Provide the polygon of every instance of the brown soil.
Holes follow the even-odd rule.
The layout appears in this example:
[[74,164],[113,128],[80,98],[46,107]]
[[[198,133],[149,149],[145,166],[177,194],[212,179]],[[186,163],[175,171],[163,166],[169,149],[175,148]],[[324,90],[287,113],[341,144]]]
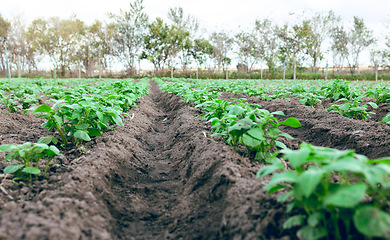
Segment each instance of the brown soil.
[[390,126],[385,124],[381,123],[381,119],[388,114],[390,108],[390,104],[380,104],[378,109],[369,109],[372,111],[378,113],[367,120],[356,120],[345,117],[337,113],[331,113],[326,111],[327,106],[321,105],[316,108],[309,107],[299,103],[297,99],[292,98],[288,101],[281,99],[276,99],[268,101],[262,101],[258,98],[236,93],[223,93],[219,98],[227,100],[234,98],[246,98],[249,103],[255,103],[260,105],[271,112],[276,111],[283,111],[286,116],[278,117],[281,121],[288,117],[296,117],[301,123],[302,127],[298,128],[294,128],[282,126],[281,130],[292,135],[295,139],[287,142],[288,147],[293,148],[298,148],[301,142],[306,142],[314,145],[335,148],[342,150],[349,149],[355,149],[357,153],[365,155],[370,158],[390,157]]
[[[13,185],[9,179],[2,180],[1,184],[8,193],[0,192],[0,239],[295,239],[295,232],[280,229],[286,219],[285,206],[276,202],[276,197],[265,194],[262,189],[269,179],[259,180],[254,176],[262,164],[254,163],[235,152],[223,142],[210,137],[209,125],[197,118],[199,111],[187,104],[179,97],[162,93],[153,82],[149,95],[140,100],[139,104],[129,112],[130,117],[134,112],[134,119],[124,119],[125,127],[118,127],[95,138],[84,146],[85,154],[81,154],[76,148],[65,153],[59,160],[62,165],[58,168],[52,169],[47,179],[33,184],[25,184],[20,187]],[[46,133],[39,127],[43,120],[19,113],[11,114],[0,114],[2,143],[21,143],[27,141],[36,141]],[[307,110],[306,114],[310,116],[312,111]]]

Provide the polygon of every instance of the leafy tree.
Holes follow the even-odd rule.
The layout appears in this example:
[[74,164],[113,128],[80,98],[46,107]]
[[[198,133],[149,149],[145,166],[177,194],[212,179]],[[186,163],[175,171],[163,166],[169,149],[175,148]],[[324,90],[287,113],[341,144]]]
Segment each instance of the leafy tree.
[[152,62],[154,66],[156,71],[162,70],[167,65],[168,61],[175,57],[182,47],[184,40],[188,37],[189,33],[175,26],[171,26],[167,24],[160,18],[156,18],[154,22],[149,25],[149,34],[146,35],[144,39],[144,51],[142,54],[142,59],[147,59]]
[[199,20],[194,17],[190,15],[185,16],[184,11],[182,7],[176,7],[174,8],[170,8],[168,12],[168,18],[172,23],[174,27],[181,30],[186,36],[183,40],[183,42],[180,46],[179,55],[180,60],[184,71],[190,63],[193,49],[192,49],[194,44],[193,40],[199,28]]
[[192,58],[195,60],[198,66],[199,67],[211,57],[213,53],[213,47],[208,40],[201,38],[197,39],[196,38],[193,42],[191,53]]
[[149,17],[144,11],[143,0],[136,0],[130,4],[130,10],[128,11],[121,10],[119,15],[110,14],[110,18],[114,19],[116,29],[115,42],[113,46],[114,53],[125,66],[128,70],[129,74],[135,71],[135,64],[137,59],[139,59],[147,32]]

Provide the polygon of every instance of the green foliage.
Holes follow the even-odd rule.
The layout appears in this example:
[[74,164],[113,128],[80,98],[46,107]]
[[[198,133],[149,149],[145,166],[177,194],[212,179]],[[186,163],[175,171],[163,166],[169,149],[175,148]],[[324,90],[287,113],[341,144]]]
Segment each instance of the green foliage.
[[390,126],[390,114],[389,114],[382,119],[382,123],[389,124]]
[[388,87],[383,86],[383,87],[376,88],[371,90],[367,92],[366,91],[366,96],[370,97],[374,97],[375,98],[375,102],[376,104],[385,103],[390,103],[390,91]]
[[305,93],[307,92],[299,94],[300,99],[299,102],[307,106],[313,107],[313,108],[317,106],[317,105],[322,103],[321,99],[325,97],[321,96],[308,92],[310,93]]
[[325,96],[336,101],[344,98],[346,99],[351,100],[359,96],[359,94],[352,90],[350,86],[350,82],[345,81],[341,80],[334,80],[332,84],[328,85],[322,87],[321,90],[325,92]]
[[39,167],[40,163],[43,159],[47,159],[46,166],[44,170],[43,177],[45,178],[47,171],[51,164],[51,162],[55,156],[60,155],[58,150],[54,145],[50,146],[46,144],[42,143],[33,143],[27,142],[20,145],[9,144],[1,145],[0,148],[0,152],[6,152],[7,154],[4,161],[16,162],[9,165],[3,169],[5,174],[15,174],[16,176],[13,180],[26,180],[33,181],[33,177],[34,175],[36,180],[42,172]]
[[284,223],[284,227],[288,228],[296,226],[302,226],[296,235],[304,239],[320,239],[324,237],[332,239],[348,239],[352,230],[352,224],[362,234],[368,237],[377,237],[388,238],[390,233],[387,227],[390,219],[390,215],[382,210],[386,208],[390,191],[390,159],[369,160],[364,156],[356,154],[350,150],[343,151],[322,147],[316,147],[302,142],[301,148],[297,150],[285,149],[281,150],[284,159],[288,160],[291,170],[285,170],[283,164],[279,161],[260,169],[256,176],[260,178],[273,173],[271,181],[266,185],[265,190],[271,193],[284,189],[285,193],[277,199],[281,202],[289,202],[287,211],[291,212],[292,208],[298,208],[304,211],[304,214],[294,215]]
[[4,106],[8,112],[9,113],[13,113],[17,111],[19,107],[18,108],[17,102],[10,98],[6,97],[2,99],[1,100],[1,106]]
[[341,98],[336,102],[344,101],[344,103],[340,105],[334,104],[331,105],[327,110],[327,111],[332,112],[336,112],[346,117],[362,120],[362,119],[366,119],[370,118],[369,114],[376,114],[373,112],[367,112],[368,105],[369,105],[373,108],[377,108],[378,106],[373,102],[362,103],[362,100],[360,99],[349,100],[345,98]]

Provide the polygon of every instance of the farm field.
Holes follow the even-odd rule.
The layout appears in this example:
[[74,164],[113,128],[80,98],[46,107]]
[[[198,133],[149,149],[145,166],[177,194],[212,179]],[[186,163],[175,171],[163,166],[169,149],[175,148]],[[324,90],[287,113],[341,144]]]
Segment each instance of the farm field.
[[[1,82],[0,147],[2,160],[11,152],[15,153],[16,145],[40,142],[48,153],[38,165],[15,164],[17,157],[12,163],[20,169],[13,171],[8,167],[11,161],[0,161],[0,168],[9,174],[1,174],[0,213],[0,239],[294,239],[359,238],[363,235],[386,239],[390,234],[383,225],[387,222],[389,181],[388,158],[390,154],[390,125],[386,123],[390,107],[389,83],[385,82],[301,81],[208,80],[168,79],[115,80],[22,80]],[[306,178],[317,184],[298,201],[298,189],[285,201],[281,201],[285,193],[299,185],[299,177],[305,175],[305,168],[324,178]],[[279,181],[278,185],[270,186],[275,177],[296,168],[299,176]],[[303,142],[333,150],[311,150],[312,159],[305,160],[303,152],[309,148]],[[326,183],[325,179],[331,181],[328,195],[320,196],[314,191]],[[364,225],[358,219],[367,212],[381,217],[368,219]],[[354,109],[341,104],[356,102],[364,109]],[[259,133],[263,118],[269,117],[264,132]],[[314,168],[316,156],[327,163]],[[344,215],[337,220],[332,219],[335,209]],[[47,174],[43,176],[47,161],[52,158]],[[314,195],[320,206],[304,201],[313,199]],[[289,212],[285,211],[293,200],[296,206]],[[286,183],[291,184],[280,191],[276,188]],[[360,189],[353,189],[358,195],[346,191],[352,186]],[[302,159],[304,166],[295,164],[295,159]],[[369,163],[365,157],[378,160]],[[271,194],[266,193],[270,188],[276,191]],[[275,121],[279,126],[269,128]],[[289,218],[291,229],[285,225]],[[345,228],[347,222],[354,226]],[[353,199],[346,205],[349,196]]]

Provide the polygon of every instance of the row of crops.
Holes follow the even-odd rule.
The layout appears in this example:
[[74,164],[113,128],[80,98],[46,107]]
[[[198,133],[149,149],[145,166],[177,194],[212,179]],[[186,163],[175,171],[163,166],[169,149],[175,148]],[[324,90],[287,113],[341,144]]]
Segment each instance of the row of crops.
[[[275,117],[284,113],[279,111],[270,112],[258,105],[245,103],[245,99],[218,100],[221,91],[231,91],[259,97],[263,99],[297,97],[304,105],[308,96],[314,97],[316,102],[329,97],[334,101],[328,111],[335,111],[335,105],[339,106],[339,113],[351,118],[364,119],[369,117],[366,104],[376,107],[376,103],[390,103],[390,93],[387,83],[365,83],[365,85],[353,86],[348,82],[339,80],[316,86],[306,82],[283,85],[283,81],[259,84],[254,81],[228,82],[213,81],[203,82],[194,82],[181,79],[167,81],[156,79],[161,88],[168,93],[180,95],[187,101],[195,103],[197,108],[201,109],[203,119],[210,122],[213,136],[221,137],[230,145],[236,148],[239,144],[245,146],[248,157],[267,163],[258,172],[256,177],[261,178],[272,174],[272,178],[265,188],[268,193],[283,192],[277,199],[281,202],[288,202],[287,212],[293,215],[284,224],[284,228],[300,227],[297,234],[302,239],[347,239],[351,237],[351,233],[357,230],[361,234],[367,237],[377,237],[386,238],[390,237],[390,215],[386,212],[390,190],[390,158],[376,159],[371,160],[350,150],[342,151],[330,148],[313,146],[303,142],[299,149],[294,150],[287,148],[278,138],[292,138],[290,135],[279,130],[279,126],[300,127],[300,122],[295,118],[288,118],[280,122]],[[363,103],[364,97],[373,97],[373,102]],[[385,124],[389,115],[382,120]]]
[[[42,136],[36,143],[26,142],[22,144],[4,144],[0,146],[0,151],[7,153],[5,160],[11,162],[3,171],[7,174],[14,175],[13,181],[26,180],[31,181],[41,178],[45,178],[48,170],[53,164],[53,159],[61,154],[61,150],[82,147],[82,142],[91,141],[91,137],[101,136],[103,132],[111,129],[113,125],[123,126],[122,118],[127,115],[126,113],[142,95],[148,94],[148,85],[147,80],[136,83],[130,80],[95,82],[97,81],[84,81],[81,85],[79,80],[41,81],[37,80],[31,82],[20,80],[22,81],[2,82],[0,89],[2,107],[11,114],[20,108],[24,109],[24,113],[30,112],[38,118],[45,118],[41,128],[47,129],[47,136]],[[38,104],[42,94],[48,96],[51,104]],[[47,164],[42,164],[43,160]]]
[[[267,176],[273,176],[264,189],[270,194],[277,194],[278,201],[288,203],[286,211],[291,216],[284,224],[285,228],[298,228],[298,236],[303,239],[349,239],[356,231],[367,238],[390,238],[390,216],[388,212],[388,198],[390,191],[390,158],[370,159],[351,150],[340,150],[303,143],[298,149],[289,149],[282,140],[294,138],[282,130],[281,126],[297,128],[302,126],[298,119],[287,116],[280,120],[284,113],[280,111],[271,112],[257,104],[251,104],[242,98],[227,100],[217,99],[224,92],[239,93],[266,101],[273,99],[283,99],[287,101],[296,97],[301,104],[316,108],[327,102],[326,111],[336,112],[346,117],[364,121],[374,115],[373,110],[382,104],[390,103],[390,87],[388,82],[347,82],[342,80],[316,81],[203,80],[153,78],[166,93],[179,95],[202,111],[200,118],[210,123],[212,136],[221,138],[235,149],[244,148],[249,159],[265,163],[256,175],[262,180]],[[20,144],[4,144],[0,146],[0,151],[6,153],[5,160],[10,163],[3,170],[6,175],[12,175],[15,182],[22,181],[29,182],[45,178],[51,166],[56,166],[56,159],[61,153],[73,148],[82,149],[83,144],[102,134],[114,126],[123,126],[123,117],[131,117],[126,112],[135,105],[141,96],[148,94],[148,79],[141,79],[138,83],[131,80],[109,80],[99,81],[95,79],[84,80],[73,79],[52,81],[42,80],[24,80],[0,81],[0,107],[6,115],[21,111],[43,119],[42,127],[48,133],[36,142],[27,142]],[[382,124],[390,124],[390,114],[381,118]]]

